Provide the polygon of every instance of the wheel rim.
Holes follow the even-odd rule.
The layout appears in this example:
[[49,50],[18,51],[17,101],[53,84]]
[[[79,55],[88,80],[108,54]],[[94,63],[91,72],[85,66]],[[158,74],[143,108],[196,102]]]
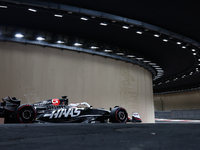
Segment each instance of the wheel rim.
[[30,119],[31,117],[31,111],[29,110],[25,110],[22,114],[23,118],[26,119]]
[[126,114],[122,111],[120,111],[118,115],[120,120],[124,120],[126,118]]

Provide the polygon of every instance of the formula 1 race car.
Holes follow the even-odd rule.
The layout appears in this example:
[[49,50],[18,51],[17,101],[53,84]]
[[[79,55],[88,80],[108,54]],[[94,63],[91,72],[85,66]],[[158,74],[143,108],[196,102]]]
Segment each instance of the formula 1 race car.
[[32,104],[24,104],[20,105],[21,100],[17,99],[14,97],[6,97],[2,99],[4,103],[0,103],[0,117],[3,118],[5,123],[25,123],[42,122],[40,123],[47,122],[57,122],[62,123],[60,122],[71,123],[107,123],[108,121],[114,123],[125,123],[131,120],[129,120],[127,112],[124,108],[116,106],[114,109],[106,110],[102,108],[97,109],[93,108],[89,104],[85,102],[79,103],[74,104],[72,103],[68,105],[68,101],[67,96],[62,96],[62,98],[60,99],[53,99],[47,100]]

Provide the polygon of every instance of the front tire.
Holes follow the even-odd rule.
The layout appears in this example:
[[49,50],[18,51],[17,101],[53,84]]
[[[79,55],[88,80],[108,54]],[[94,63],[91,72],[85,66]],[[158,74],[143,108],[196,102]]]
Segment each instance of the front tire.
[[22,104],[24,105],[20,105],[16,110],[14,116],[16,122],[19,123],[30,123],[34,122],[34,121],[36,117],[36,112],[33,106],[32,106],[28,104]]
[[128,115],[125,109],[121,107],[117,107],[113,109],[112,108],[110,115],[110,122],[115,123],[126,123],[128,119]]

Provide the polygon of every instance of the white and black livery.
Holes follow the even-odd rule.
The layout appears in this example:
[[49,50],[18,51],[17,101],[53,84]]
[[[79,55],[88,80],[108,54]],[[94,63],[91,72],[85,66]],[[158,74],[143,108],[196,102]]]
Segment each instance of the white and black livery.
[[60,122],[71,123],[105,123],[109,122],[116,123],[125,123],[129,120],[127,112],[124,108],[116,106],[114,109],[107,110],[102,108],[97,109],[93,108],[89,104],[85,102],[68,104],[68,101],[67,96],[62,96],[62,98],[60,99],[51,99],[32,104],[24,104],[20,105],[21,100],[17,99],[14,97],[6,97],[2,99],[3,101],[0,106],[0,117],[5,118],[5,123],[18,123],[49,122],[57,122],[62,123]]

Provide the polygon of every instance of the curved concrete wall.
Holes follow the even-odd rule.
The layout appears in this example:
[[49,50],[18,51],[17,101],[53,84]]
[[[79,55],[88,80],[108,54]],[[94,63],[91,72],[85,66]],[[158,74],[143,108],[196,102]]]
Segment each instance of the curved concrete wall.
[[140,115],[144,123],[150,123],[154,122],[154,109],[153,102],[152,79],[151,73],[145,69],[135,65],[128,63],[98,56],[93,56],[89,54],[70,51],[62,51],[55,48],[43,47],[35,45],[26,45],[18,43],[5,42],[7,43],[0,42],[0,97],[10,96],[14,96],[21,99],[23,103],[32,103],[52,98],[58,98],[64,95],[68,96],[70,102],[80,102],[85,101],[97,108],[102,107],[108,109],[117,105],[126,108],[130,117],[132,112],[138,112]]
[[[162,111],[162,106],[163,104],[163,109],[164,111],[179,110],[199,109],[200,109],[200,92],[199,90],[197,91],[186,92],[170,94],[160,95],[155,95],[154,98],[155,111]],[[162,98],[162,102],[161,100]]]

